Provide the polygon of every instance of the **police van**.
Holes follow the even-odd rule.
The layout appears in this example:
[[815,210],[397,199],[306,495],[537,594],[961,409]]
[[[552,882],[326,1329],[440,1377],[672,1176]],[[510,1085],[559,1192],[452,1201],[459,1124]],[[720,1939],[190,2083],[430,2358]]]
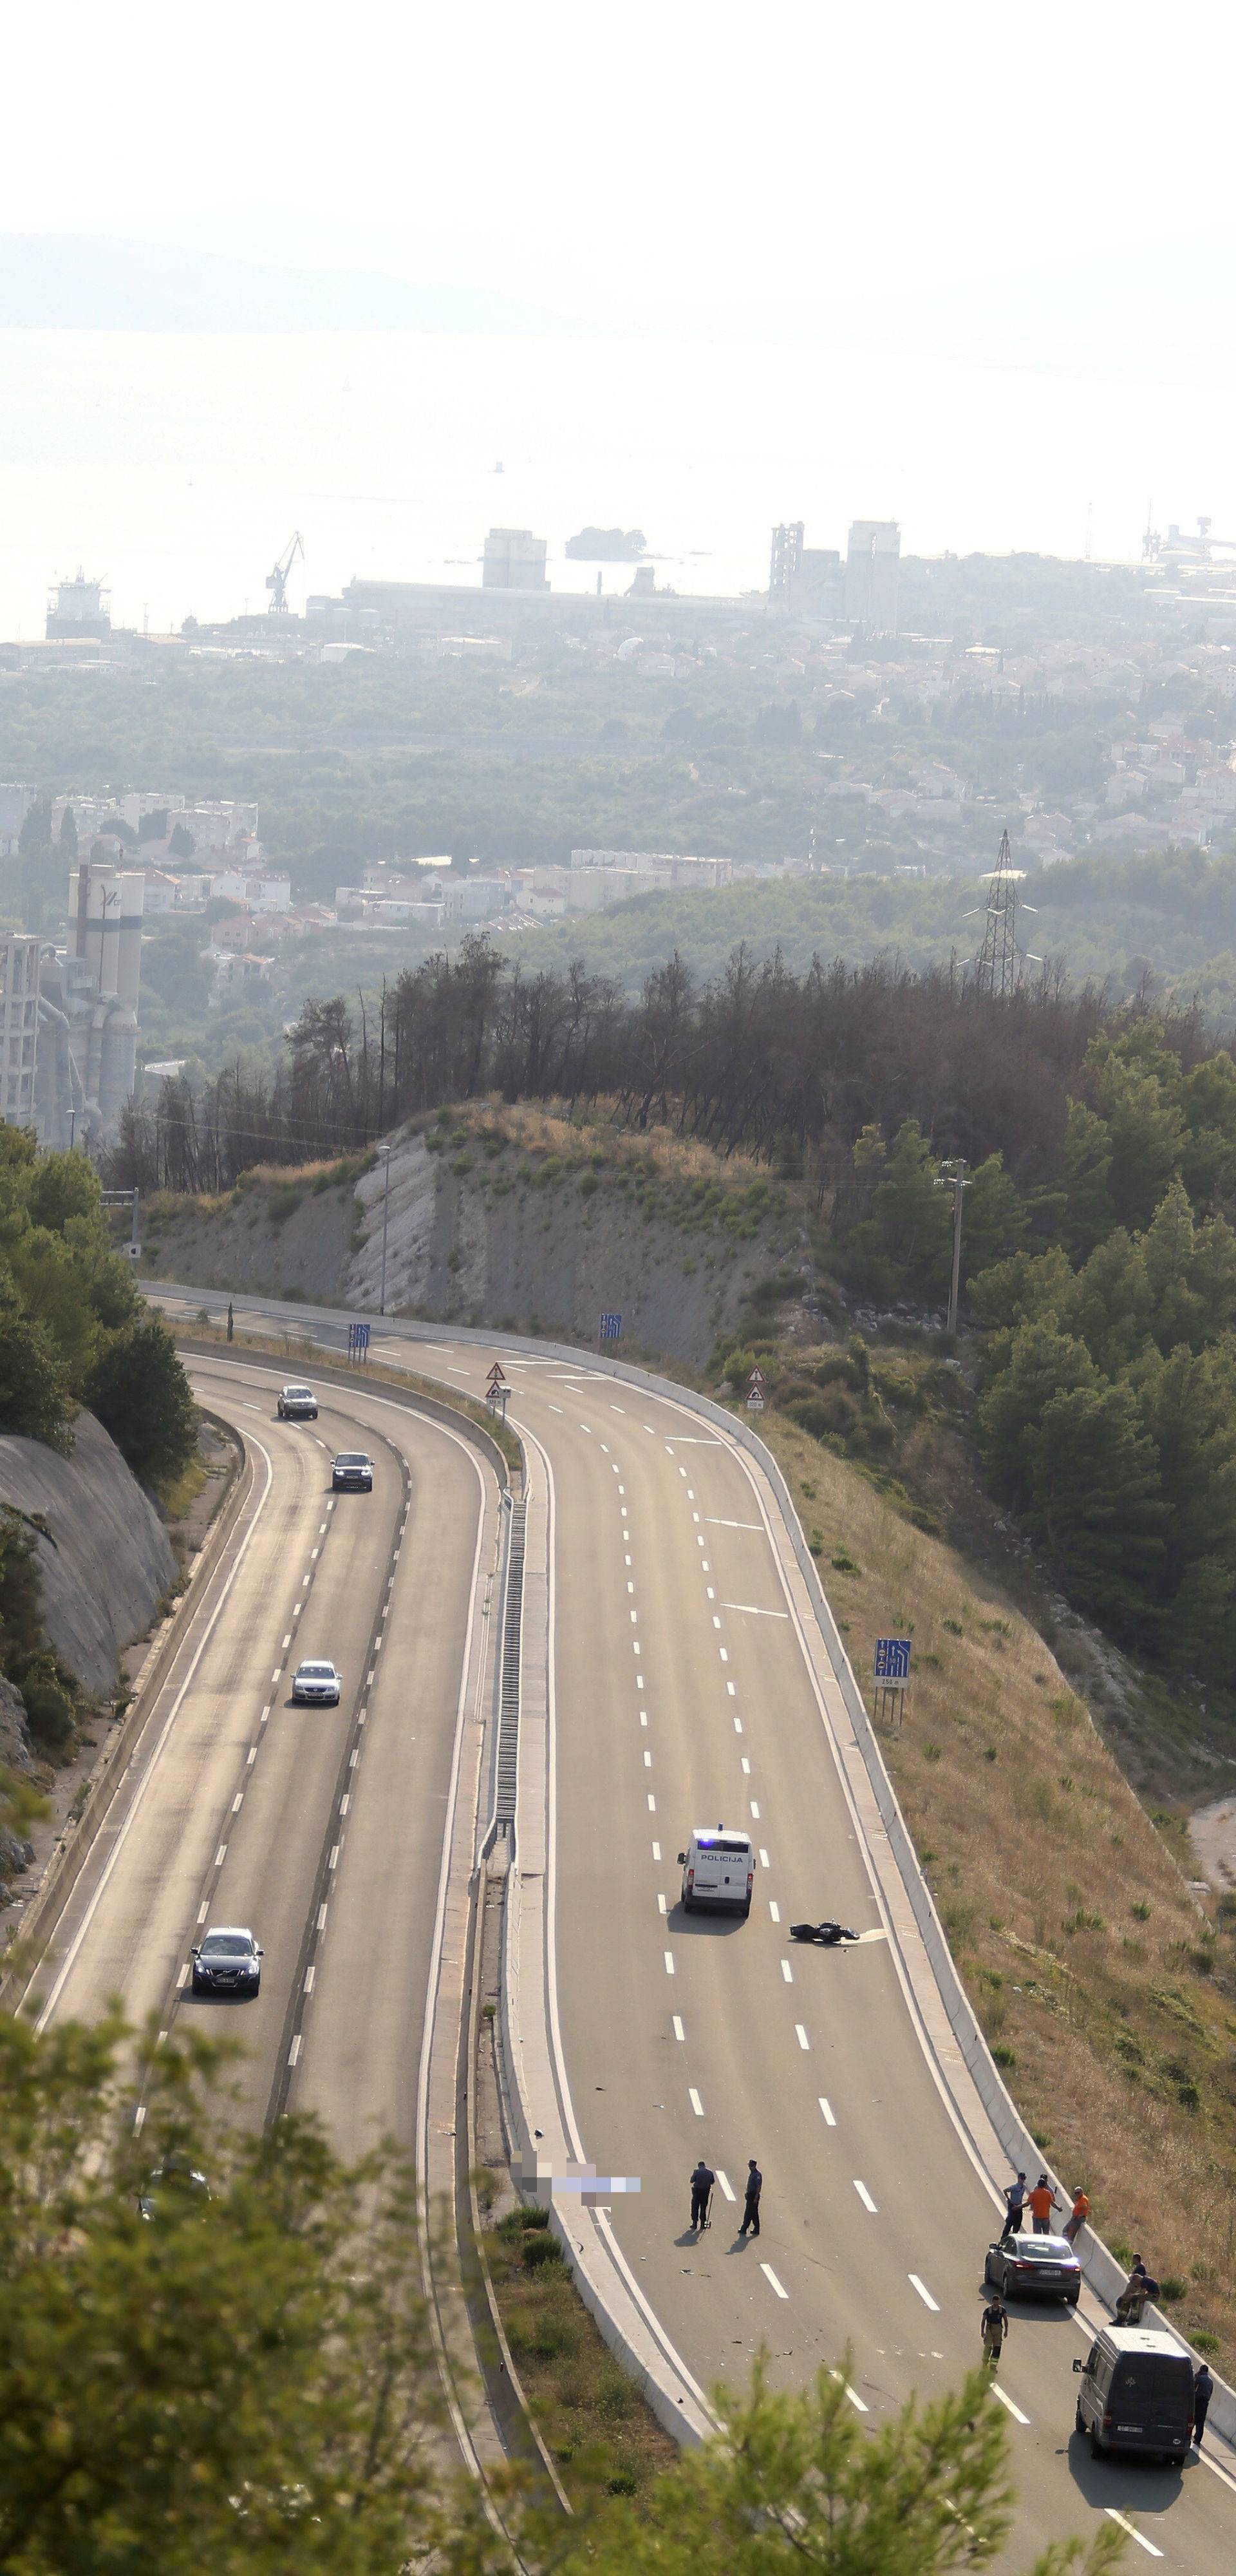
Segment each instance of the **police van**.
[[753,1878],[753,1854],[750,1839],[743,1831],[718,1825],[717,1829],[693,1828],[687,1848],[676,1856],[683,1870],[681,1900],[685,1912],[699,1906],[735,1907],[747,1916],[751,1909]]

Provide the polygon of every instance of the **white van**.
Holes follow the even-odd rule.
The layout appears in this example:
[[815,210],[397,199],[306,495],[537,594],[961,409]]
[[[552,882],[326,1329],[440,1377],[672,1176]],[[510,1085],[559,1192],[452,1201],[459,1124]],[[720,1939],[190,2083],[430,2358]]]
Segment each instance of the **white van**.
[[750,1839],[744,1832],[719,1825],[716,1829],[693,1828],[687,1849],[676,1856],[683,1869],[681,1899],[684,1910],[689,1911],[696,1905],[739,1907],[745,1916],[750,1914],[753,1880],[753,1854]]

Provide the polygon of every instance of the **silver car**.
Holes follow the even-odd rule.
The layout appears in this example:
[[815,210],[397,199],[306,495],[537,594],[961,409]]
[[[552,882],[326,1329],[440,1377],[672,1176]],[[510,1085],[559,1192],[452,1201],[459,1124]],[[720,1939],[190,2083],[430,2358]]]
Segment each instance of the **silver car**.
[[291,1699],[293,1704],[338,1705],[341,1697],[341,1677],[333,1663],[321,1660],[306,1660],[299,1664],[293,1676],[291,1686]]
[[318,1412],[317,1398],[309,1386],[299,1382],[285,1385],[280,1391],[277,1401],[277,1415],[280,1420],[316,1420]]

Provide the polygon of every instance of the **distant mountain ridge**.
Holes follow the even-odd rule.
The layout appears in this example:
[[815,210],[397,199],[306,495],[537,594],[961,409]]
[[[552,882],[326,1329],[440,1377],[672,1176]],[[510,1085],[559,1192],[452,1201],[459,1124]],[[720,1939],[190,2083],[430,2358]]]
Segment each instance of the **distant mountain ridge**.
[[539,336],[570,335],[583,327],[552,314],[478,288],[419,286],[379,273],[302,271],[147,244],[81,235],[0,234],[0,327],[230,333],[329,330],[398,330],[424,333]]

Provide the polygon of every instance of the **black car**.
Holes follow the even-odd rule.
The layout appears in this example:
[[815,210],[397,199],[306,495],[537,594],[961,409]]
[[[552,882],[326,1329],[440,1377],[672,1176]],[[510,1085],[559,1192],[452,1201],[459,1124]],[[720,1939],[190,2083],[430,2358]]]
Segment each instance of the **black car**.
[[334,1458],[332,1470],[332,1486],[335,1491],[349,1489],[372,1492],[374,1470],[372,1461],[366,1454],[344,1452]]
[[984,2274],[985,2284],[998,2290],[1003,2297],[1038,2296],[1053,2298],[1075,2307],[1081,2286],[1081,2266],[1071,2244],[1062,2237],[1039,2234],[1017,2234],[1008,2241],[990,2245],[987,2252]]
[[209,1927],[193,1950],[192,1993],[196,1995],[229,1993],[247,1997],[256,1996],[260,1988],[260,1964],[263,1952],[249,1929],[237,1927]]
[[189,2165],[187,2160],[172,2154],[150,2174],[138,2199],[138,2211],[143,2221],[152,2222],[161,2217],[182,2218],[203,2216],[210,2199],[209,2185],[205,2174]]

